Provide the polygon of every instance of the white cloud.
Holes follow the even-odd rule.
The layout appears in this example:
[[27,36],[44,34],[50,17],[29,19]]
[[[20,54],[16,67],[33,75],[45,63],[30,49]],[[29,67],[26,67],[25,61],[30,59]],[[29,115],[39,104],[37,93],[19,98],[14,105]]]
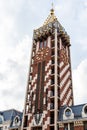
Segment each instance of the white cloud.
[[75,70],[73,70],[73,83],[74,97],[75,104],[87,103],[87,90],[86,92],[87,88],[87,59],[85,59],[85,60],[81,62]]
[[[21,110],[23,109],[23,105],[24,97],[25,91],[24,93],[27,84],[27,80],[28,76],[27,78],[28,68],[29,59],[30,55],[29,57],[30,52],[28,51],[31,51],[31,46],[28,45],[31,44],[31,38],[30,40],[29,36],[25,35],[23,39],[21,40],[23,41],[19,41],[16,47],[14,49],[14,46],[10,52],[10,54],[7,54],[7,57],[5,57],[4,63],[3,60],[0,66],[0,87],[1,85],[0,90],[0,99],[3,99],[1,100],[0,101],[0,103],[2,107],[0,109],[14,108],[13,107],[17,109],[21,108]],[[5,100],[6,102],[7,105],[5,105]],[[4,54],[3,52],[2,56]],[[14,106],[13,104],[14,102]],[[16,105],[17,104],[19,105]]]

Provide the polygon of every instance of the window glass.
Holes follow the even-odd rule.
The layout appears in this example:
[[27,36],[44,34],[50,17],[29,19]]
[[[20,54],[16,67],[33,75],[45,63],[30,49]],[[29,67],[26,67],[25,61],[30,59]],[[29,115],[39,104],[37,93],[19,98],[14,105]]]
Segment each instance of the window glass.
[[47,45],[47,41],[44,41],[44,47],[48,46]]
[[72,110],[68,109],[65,111],[65,115],[68,117],[71,115],[71,111]]
[[87,121],[85,121],[84,124],[84,130],[87,130]]
[[74,123],[70,123],[70,130],[74,130]]
[[42,48],[43,46],[43,42],[40,42],[39,48]]
[[68,130],[68,124],[64,124],[64,130]]

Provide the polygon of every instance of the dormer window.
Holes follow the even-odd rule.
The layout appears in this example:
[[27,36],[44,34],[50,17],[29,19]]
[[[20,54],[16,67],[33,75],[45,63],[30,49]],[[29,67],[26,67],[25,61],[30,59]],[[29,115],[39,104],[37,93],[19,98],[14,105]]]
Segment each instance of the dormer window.
[[15,119],[15,120],[16,125],[19,121],[19,118],[17,116]]
[[71,110],[70,109],[66,109],[65,114],[67,117],[71,116]]
[[87,104],[85,104],[82,109],[82,117],[87,117]]
[[14,118],[13,125],[14,126],[19,126],[20,124],[20,118],[21,117],[17,116]]
[[71,108],[67,107],[64,111],[63,118],[63,120],[72,119],[74,119],[74,114]]
[[85,106],[84,111],[86,115],[87,113],[87,106]]

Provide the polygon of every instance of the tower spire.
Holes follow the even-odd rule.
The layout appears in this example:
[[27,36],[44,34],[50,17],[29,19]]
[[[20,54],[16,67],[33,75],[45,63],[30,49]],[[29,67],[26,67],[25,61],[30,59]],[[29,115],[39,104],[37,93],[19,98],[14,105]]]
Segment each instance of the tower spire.
[[43,25],[47,25],[48,23],[52,22],[57,19],[54,13],[54,6],[52,2],[52,7],[50,11],[50,13],[45,21]]
[[50,10],[50,14],[53,15],[54,13],[54,5],[52,1],[52,9]]

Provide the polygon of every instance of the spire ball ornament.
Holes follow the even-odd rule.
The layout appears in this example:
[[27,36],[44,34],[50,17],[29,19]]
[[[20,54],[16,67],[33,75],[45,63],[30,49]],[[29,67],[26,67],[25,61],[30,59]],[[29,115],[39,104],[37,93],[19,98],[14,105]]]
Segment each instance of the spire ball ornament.
[[51,11],[50,14],[53,15],[54,13],[54,4],[52,2],[52,9],[49,11]]

